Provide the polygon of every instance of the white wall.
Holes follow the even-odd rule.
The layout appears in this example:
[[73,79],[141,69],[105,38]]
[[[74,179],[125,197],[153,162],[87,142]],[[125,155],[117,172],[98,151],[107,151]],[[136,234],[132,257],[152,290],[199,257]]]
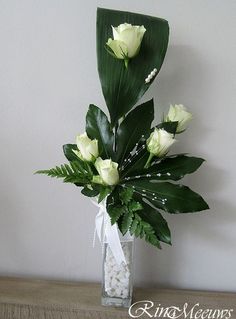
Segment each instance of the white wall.
[[171,31],[170,44],[167,56],[158,80],[144,98],[155,97],[157,117],[171,103],[183,103],[191,109],[195,118],[186,134],[180,136],[176,151],[187,152],[204,157],[207,161],[199,172],[187,178],[185,182],[205,197],[211,206],[210,211],[193,215],[167,216],[173,235],[173,247],[164,246],[162,252],[138,240],[136,252],[136,285],[156,284],[169,287],[236,291],[236,210],[235,182],[236,178],[235,161],[235,126],[236,108],[234,99],[235,87],[235,25],[236,2],[232,0],[166,0],[122,1],[106,0],[102,1],[56,0],[0,0],[0,143],[1,147],[0,166],[0,275],[30,276],[61,279],[99,281],[101,277],[101,250],[99,244],[93,250],[92,241],[96,209],[88,199],[82,196],[77,188],[46,177],[32,175],[35,170],[54,166],[65,161],[61,148],[62,143],[73,142],[76,134],[84,131],[85,115],[90,102],[104,107],[96,66],[95,35],[96,6],[140,12],[166,18],[170,22]]

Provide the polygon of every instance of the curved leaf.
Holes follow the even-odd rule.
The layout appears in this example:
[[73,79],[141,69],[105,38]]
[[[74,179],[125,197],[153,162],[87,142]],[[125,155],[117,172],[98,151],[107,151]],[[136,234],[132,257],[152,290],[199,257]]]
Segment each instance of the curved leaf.
[[78,160],[78,156],[72,151],[74,150],[78,150],[77,145],[75,144],[66,144],[64,145],[63,146],[63,150],[64,154],[68,161],[71,161]]
[[126,176],[134,175],[140,171],[142,171],[148,159],[150,153],[144,148],[140,147],[140,148],[137,152],[137,156],[136,153],[123,164],[123,166],[121,166],[121,179],[125,177]]
[[[183,155],[178,155],[174,157],[165,158],[155,164],[154,164],[147,169],[140,170],[138,176],[145,179],[161,181],[159,180],[173,180],[177,181],[184,177],[186,174],[190,174],[196,171],[201,165],[204,161],[204,159],[195,157],[190,157]],[[129,174],[130,178],[128,179],[135,179],[136,177]]]
[[136,179],[138,180],[127,181],[124,185],[129,187],[133,187],[134,192],[142,196],[143,199],[150,201],[152,205],[167,212],[176,214],[179,213],[185,213],[196,212],[208,209],[208,205],[200,195],[196,193],[186,186],[173,184],[168,182],[153,182],[146,179]]
[[[125,114],[130,110],[146,91],[152,82],[145,84],[145,79],[155,67],[159,71],[162,65],[166,52],[168,43],[169,31],[168,22],[162,19],[158,18],[134,13],[98,8],[97,13],[97,50],[98,70],[102,87],[103,94],[110,114],[112,127]],[[105,45],[108,39],[112,37],[112,30],[111,26],[117,26],[125,22],[135,25],[144,25],[146,30],[139,53],[137,56],[129,61],[128,69],[125,66],[123,60],[119,60],[110,55],[105,49]]]
[[99,151],[100,156],[104,156],[107,158],[113,158],[113,147],[114,135],[112,131],[111,126],[108,120],[106,115],[101,109],[96,106],[91,104],[87,113],[86,118],[86,131],[88,136],[92,139],[98,139]]
[[[121,124],[117,132],[117,139],[116,160],[121,164],[126,156],[134,149],[136,143],[138,143],[140,139],[150,128],[152,122],[154,118],[154,110],[153,99],[140,105],[130,112]],[[141,124],[140,122],[141,119]]]
[[98,195],[99,194],[99,190],[97,189],[91,188],[93,189],[91,189],[86,186],[81,190],[81,193],[85,196],[90,197],[94,197]]
[[149,205],[142,201],[141,196],[138,196],[138,200],[141,204],[143,206],[143,210],[142,210],[136,213],[141,217],[141,219],[150,224],[153,228],[158,239],[161,241],[171,245],[171,236],[170,229],[169,229],[167,221],[163,218],[161,214],[153,208],[149,206]]

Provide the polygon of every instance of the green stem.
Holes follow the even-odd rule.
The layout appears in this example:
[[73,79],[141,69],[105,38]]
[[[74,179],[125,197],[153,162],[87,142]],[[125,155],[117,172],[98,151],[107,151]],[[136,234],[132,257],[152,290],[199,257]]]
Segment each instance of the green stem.
[[116,152],[117,148],[117,133],[119,125],[118,122],[117,122],[114,129],[114,152]]
[[144,167],[144,168],[148,168],[150,165],[150,163],[154,155],[151,153],[150,152],[149,157]]

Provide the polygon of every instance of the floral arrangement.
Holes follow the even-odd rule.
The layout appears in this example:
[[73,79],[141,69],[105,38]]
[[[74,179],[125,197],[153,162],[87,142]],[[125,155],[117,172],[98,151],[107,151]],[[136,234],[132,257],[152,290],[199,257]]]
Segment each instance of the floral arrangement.
[[63,145],[64,154],[69,163],[46,170],[41,170],[36,173],[63,179],[64,183],[72,183],[78,187],[82,187],[81,193],[86,196],[96,198],[98,204],[103,203],[109,216],[111,225],[116,225],[122,234],[129,232],[137,237],[143,238],[156,247],[161,248],[161,242],[171,244],[171,235],[166,221],[162,215],[169,213],[174,214],[196,212],[208,209],[208,205],[201,196],[186,186],[178,183],[186,174],[191,174],[199,168],[204,159],[183,154],[169,155],[169,150],[178,138],[180,133],[185,131],[192,116],[183,105],[172,105],[160,124],[152,126],[154,118],[154,106],[153,99],[139,105],[135,106],[140,99],[156,78],[161,67],[167,50],[169,31],[168,22],[162,19],[138,14],[98,8],[97,14],[97,48],[98,70],[104,96],[109,113],[109,117],[98,107],[90,104],[86,117],[86,131],[76,137],[76,143]]

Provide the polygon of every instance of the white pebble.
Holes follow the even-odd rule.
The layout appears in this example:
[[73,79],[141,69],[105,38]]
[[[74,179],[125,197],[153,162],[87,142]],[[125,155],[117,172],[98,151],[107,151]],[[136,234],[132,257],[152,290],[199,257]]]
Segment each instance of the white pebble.
[[129,294],[129,287],[130,281],[129,283],[130,275],[130,259],[131,257],[129,247],[129,243],[122,243],[122,247],[124,252],[125,257],[127,261],[127,266],[123,263],[120,265],[117,264],[109,247],[107,247],[107,252],[106,254],[104,266],[105,276],[104,280],[105,288],[106,293],[111,297],[114,297],[127,298]]

